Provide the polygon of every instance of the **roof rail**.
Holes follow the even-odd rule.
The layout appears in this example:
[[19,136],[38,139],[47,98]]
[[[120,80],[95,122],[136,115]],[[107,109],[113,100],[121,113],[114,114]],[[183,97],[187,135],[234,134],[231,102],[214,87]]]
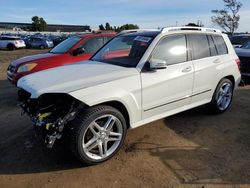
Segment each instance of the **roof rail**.
[[173,31],[188,30],[192,30],[206,32],[212,32],[223,33],[220,30],[211,28],[197,27],[183,26],[185,27],[164,27],[161,29],[161,33],[164,33]]

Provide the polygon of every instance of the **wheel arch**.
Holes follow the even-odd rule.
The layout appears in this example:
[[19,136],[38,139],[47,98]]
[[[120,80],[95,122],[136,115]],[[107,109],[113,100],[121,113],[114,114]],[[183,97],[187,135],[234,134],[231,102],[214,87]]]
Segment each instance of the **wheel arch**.
[[[232,82],[233,86],[234,89],[235,87],[235,79],[233,75],[227,75],[229,76],[225,76],[223,79],[225,78],[230,80]],[[220,82],[222,80],[221,78]]]
[[129,130],[130,126],[130,118],[129,113],[126,107],[122,102],[113,100],[111,101],[109,101],[94,105],[94,106],[98,106],[103,105],[110,106],[116,109],[121,112],[125,119],[127,124],[127,127]]

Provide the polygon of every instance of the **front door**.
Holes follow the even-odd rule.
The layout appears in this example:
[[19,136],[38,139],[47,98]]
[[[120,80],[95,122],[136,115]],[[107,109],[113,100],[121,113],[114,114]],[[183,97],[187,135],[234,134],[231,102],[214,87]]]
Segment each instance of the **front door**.
[[189,59],[186,36],[184,35],[171,35],[161,39],[152,54],[151,61],[157,60],[162,60],[166,61],[168,65],[166,69],[159,69],[155,71],[148,71],[141,73],[142,87],[142,109],[143,107],[142,118],[145,119],[154,116],[163,114],[183,107],[190,104],[193,86],[194,70],[192,62]]

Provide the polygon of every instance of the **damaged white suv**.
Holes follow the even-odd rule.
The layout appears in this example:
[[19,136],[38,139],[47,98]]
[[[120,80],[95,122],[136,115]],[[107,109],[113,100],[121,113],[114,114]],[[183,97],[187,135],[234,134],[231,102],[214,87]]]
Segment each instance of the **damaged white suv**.
[[119,35],[106,44],[88,61],[59,67],[29,75],[20,79],[17,85],[20,89],[18,94],[22,109],[33,119],[35,128],[44,135],[47,146],[52,147],[55,141],[65,134],[69,134],[69,142],[72,151],[83,163],[94,164],[102,162],[110,158],[119,150],[125,139],[127,129],[135,128],[150,122],[190,109],[207,103],[211,110],[217,113],[225,112],[231,104],[234,90],[240,81],[239,60],[227,36],[219,31],[214,29],[187,27],[178,27],[176,28],[166,28],[156,31],[134,31]]

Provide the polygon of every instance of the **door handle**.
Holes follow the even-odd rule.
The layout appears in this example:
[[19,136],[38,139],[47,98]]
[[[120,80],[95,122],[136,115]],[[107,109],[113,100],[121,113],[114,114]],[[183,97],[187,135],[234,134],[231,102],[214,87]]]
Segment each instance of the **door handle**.
[[185,68],[181,71],[184,73],[189,72],[192,70],[192,67],[190,66]]

